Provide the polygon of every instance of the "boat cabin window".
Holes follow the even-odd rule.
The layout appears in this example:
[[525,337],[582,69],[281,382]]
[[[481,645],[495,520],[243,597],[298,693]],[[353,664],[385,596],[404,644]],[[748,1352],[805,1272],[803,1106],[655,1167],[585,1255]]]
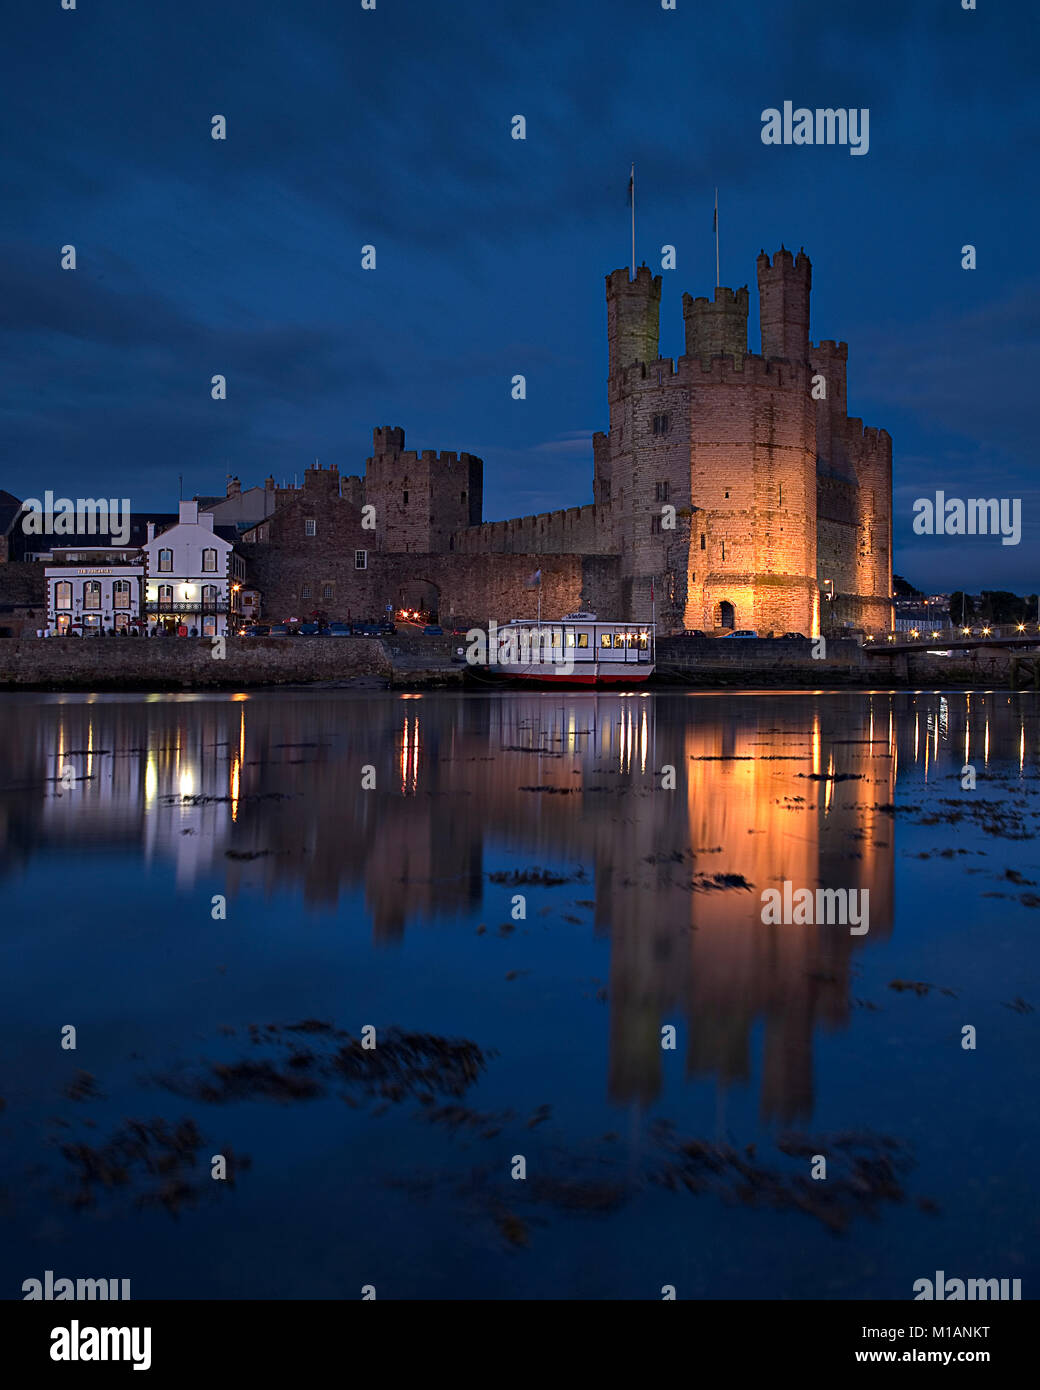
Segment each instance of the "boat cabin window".
[[612,645],[612,635],[606,632],[601,634],[600,641],[601,648],[610,648]]
[[577,633],[577,647],[580,649],[588,648],[589,642],[589,634],[586,632]]

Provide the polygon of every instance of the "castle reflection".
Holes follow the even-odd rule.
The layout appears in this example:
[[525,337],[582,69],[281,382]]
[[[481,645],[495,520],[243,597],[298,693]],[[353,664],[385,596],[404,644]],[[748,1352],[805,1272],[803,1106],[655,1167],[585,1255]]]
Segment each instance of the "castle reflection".
[[[849,1016],[852,957],[892,929],[895,822],[889,811],[898,778],[947,779],[972,757],[985,766],[994,744],[1011,767],[1025,768],[1027,737],[1025,707],[1002,695],[587,695],[403,696],[305,692],[240,696],[11,698],[0,735],[0,870],[18,874],[36,855],[76,852],[65,872],[72,892],[77,858],[118,852],[169,865],[181,892],[204,880],[228,894],[296,892],[310,908],[332,909],[346,893],[363,895],[375,943],[394,943],[414,923],[479,913],[493,923],[508,917],[512,889],[490,881],[484,863],[491,845],[496,864],[568,866],[585,881],[556,889],[561,913],[576,897],[594,901],[594,931],[610,940],[608,1091],[614,1099],[650,1102],[662,1086],[661,1025],[684,1022],[687,1074],[733,1084],[750,1077],[753,1028],[763,1027],[762,1113],[785,1122],[812,1111],[814,1031],[841,1027]],[[835,926],[763,926],[760,891],[783,884],[870,891],[870,934],[858,938]]]

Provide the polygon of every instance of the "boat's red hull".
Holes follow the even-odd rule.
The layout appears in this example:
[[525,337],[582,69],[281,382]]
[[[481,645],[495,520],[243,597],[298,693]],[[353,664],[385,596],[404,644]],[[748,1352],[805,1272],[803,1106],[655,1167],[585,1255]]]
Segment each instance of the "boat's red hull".
[[500,674],[503,679],[521,681],[527,684],[536,684],[546,686],[625,686],[645,683],[652,673],[654,667],[647,665],[616,671],[594,671],[586,673],[576,670],[567,675],[544,672],[525,672],[519,669],[502,668]]

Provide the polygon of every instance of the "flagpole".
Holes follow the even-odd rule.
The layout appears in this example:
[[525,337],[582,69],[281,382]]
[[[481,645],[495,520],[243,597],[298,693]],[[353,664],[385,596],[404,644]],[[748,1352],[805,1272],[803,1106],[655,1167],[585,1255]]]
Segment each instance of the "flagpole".
[[715,205],[714,222],[715,238],[716,260],[716,289],[720,284],[719,255],[718,203],[718,191],[716,186],[715,193]]
[[631,257],[632,277],[634,280],[636,274],[635,265],[635,213],[634,215],[635,204],[634,161],[631,166],[630,184],[631,190]]

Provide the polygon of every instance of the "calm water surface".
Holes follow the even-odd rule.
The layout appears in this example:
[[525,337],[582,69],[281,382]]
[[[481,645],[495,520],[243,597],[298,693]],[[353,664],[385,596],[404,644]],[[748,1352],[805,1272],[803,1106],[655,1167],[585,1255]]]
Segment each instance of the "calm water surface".
[[[918,1277],[1021,1277],[1024,1297],[1036,1296],[1040,874],[1040,711],[1034,696],[998,694],[432,695],[284,692],[235,696],[0,696],[0,991],[0,1297],[16,1298],[30,1276],[130,1278],[133,1298],[355,1298],[371,1283],[381,1297],[658,1298],[665,1283],[681,1298],[909,1298]],[[869,933],[856,937],[840,926],[762,925],[761,892],[782,885],[869,890]],[[813,1154],[827,1157],[826,1181],[809,1178]],[[976,767],[977,788],[962,789],[964,764]],[[76,1027],[75,1051],[60,1046],[64,1026]],[[222,1153],[229,1179],[209,1176]]]

